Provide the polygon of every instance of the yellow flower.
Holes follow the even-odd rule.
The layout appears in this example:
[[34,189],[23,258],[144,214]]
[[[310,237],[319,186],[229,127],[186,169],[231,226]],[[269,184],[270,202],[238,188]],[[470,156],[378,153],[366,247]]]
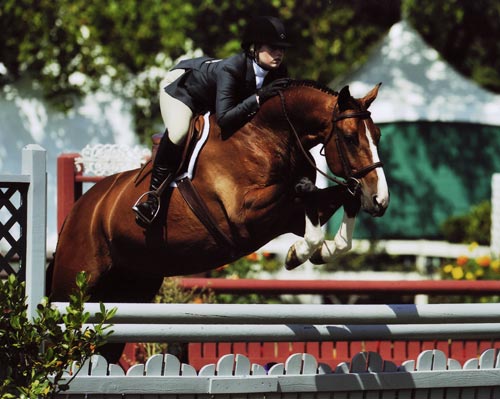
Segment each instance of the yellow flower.
[[479,247],[479,244],[476,242],[472,242],[469,246],[468,248],[469,252],[473,252],[475,249]]
[[500,269],[500,260],[496,259],[491,262],[491,269],[495,271],[496,272],[498,272]]
[[451,273],[453,269],[453,265],[449,264],[448,264],[443,267],[443,272],[447,274]]
[[476,277],[480,277],[484,276],[484,269],[478,269],[475,271],[475,275]]
[[453,279],[458,280],[462,279],[464,276],[464,272],[462,268],[458,266],[456,267],[454,267],[452,271],[452,275]]
[[474,279],[474,274],[471,272],[467,272],[465,275],[465,279],[470,280],[474,280],[475,278]]

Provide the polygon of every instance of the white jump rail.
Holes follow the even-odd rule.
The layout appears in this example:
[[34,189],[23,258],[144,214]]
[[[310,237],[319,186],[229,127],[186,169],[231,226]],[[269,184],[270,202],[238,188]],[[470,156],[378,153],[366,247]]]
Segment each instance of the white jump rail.
[[[109,307],[117,306],[118,312],[112,321],[114,333],[109,338],[109,342],[211,342],[215,340],[227,342],[258,342],[262,341],[285,342],[296,341],[369,340],[460,339],[500,339],[500,307],[496,304],[388,305],[277,305],[153,304],[105,304]],[[87,304],[85,309],[92,315],[99,311],[99,304]],[[64,311],[66,303],[55,303],[59,310]]]

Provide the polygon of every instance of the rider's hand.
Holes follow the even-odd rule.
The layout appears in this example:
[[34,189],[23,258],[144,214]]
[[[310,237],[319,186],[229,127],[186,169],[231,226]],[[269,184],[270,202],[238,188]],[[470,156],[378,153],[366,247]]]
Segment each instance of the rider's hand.
[[288,78],[282,78],[274,81],[260,89],[257,94],[259,103],[261,106],[266,101],[272,97],[277,95],[281,90],[289,86],[291,80]]

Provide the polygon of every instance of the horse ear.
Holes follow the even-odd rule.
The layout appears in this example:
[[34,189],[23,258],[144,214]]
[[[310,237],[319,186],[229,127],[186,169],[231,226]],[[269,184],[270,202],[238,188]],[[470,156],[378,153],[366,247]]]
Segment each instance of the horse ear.
[[379,88],[382,84],[382,82],[379,82],[366,96],[361,99],[360,100],[365,110],[366,109],[367,109],[376,98],[377,97]]
[[348,109],[349,107],[351,96],[349,89],[349,86],[345,85],[340,91],[338,97],[338,103],[339,111],[342,112]]

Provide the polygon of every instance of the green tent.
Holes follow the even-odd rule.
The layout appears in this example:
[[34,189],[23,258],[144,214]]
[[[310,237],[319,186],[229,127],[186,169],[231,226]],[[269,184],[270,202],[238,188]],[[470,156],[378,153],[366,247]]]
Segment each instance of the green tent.
[[[428,46],[414,29],[405,20],[393,25],[387,35],[373,51],[364,65],[348,76],[332,82],[331,87],[338,90],[347,83],[354,97],[363,97],[377,82],[383,82],[378,97],[371,107],[372,117],[382,131],[380,153],[391,194],[391,204],[383,218],[373,218],[362,214],[356,228],[355,238],[439,238],[441,224],[448,216],[464,214],[474,205],[491,198],[491,176],[500,170],[500,96],[485,90],[459,74],[443,60],[436,51]],[[338,222],[338,216],[328,228],[333,232]]]

